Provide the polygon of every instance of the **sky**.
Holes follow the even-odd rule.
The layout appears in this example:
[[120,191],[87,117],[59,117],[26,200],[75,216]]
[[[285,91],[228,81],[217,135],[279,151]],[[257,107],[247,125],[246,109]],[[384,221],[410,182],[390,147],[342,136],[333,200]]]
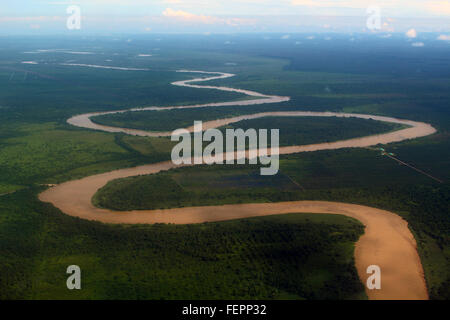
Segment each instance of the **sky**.
[[82,33],[197,33],[286,32],[382,32],[386,33],[403,32],[413,29],[417,32],[450,32],[450,0],[20,0],[8,1],[2,0],[0,4],[0,34],[6,35],[21,34]]

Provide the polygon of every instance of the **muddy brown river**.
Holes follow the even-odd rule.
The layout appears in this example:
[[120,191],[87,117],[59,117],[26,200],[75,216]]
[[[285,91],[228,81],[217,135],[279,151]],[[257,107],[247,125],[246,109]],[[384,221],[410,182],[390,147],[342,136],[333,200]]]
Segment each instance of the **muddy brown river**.
[[[346,203],[317,201],[299,201],[257,204],[244,204],[135,211],[120,212],[94,207],[91,200],[95,193],[108,182],[116,179],[140,175],[152,174],[178,167],[169,161],[113,171],[63,183],[47,190],[39,195],[40,200],[51,203],[66,214],[84,219],[117,224],[148,224],[159,223],[190,224],[291,213],[339,214],[358,219],[365,227],[365,232],[355,244],[355,258],[358,274],[364,285],[369,275],[366,271],[368,266],[377,264],[381,269],[381,290],[366,290],[369,299],[428,299],[428,295],[422,266],[417,250],[416,242],[405,220],[395,213],[370,207]],[[274,116],[299,117],[353,117],[402,124],[409,127],[397,131],[328,143],[284,147],[280,148],[279,154],[288,154],[347,148],[360,148],[418,138],[433,134],[437,131],[427,123],[382,116],[346,113],[297,111],[293,112],[267,112],[211,121],[203,123],[203,129],[215,128],[243,120]],[[251,91],[224,87],[193,85],[195,83],[231,77],[233,74],[183,70],[178,71],[210,75],[208,77],[176,82],[173,85],[204,89],[212,89],[236,92],[247,95],[256,99],[250,100],[175,107],[153,107],[78,115],[69,119],[68,123],[80,127],[108,132],[121,132],[132,135],[145,136],[170,136],[171,132],[154,132],[97,125],[89,119],[95,116],[132,111],[155,110],[165,110],[177,108],[206,108],[211,106],[250,105],[288,101],[290,97],[270,96]],[[186,129],[193,131],[192,127]]]

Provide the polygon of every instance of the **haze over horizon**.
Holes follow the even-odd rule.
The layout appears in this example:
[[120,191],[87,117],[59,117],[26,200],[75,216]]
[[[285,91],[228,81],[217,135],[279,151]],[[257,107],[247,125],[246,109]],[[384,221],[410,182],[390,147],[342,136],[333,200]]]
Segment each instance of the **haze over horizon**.
[[[39,34],[71,33],[86,34],[101,33],[105,34],[116,33],[202,33],[291,32],[338,32],[342,33],[363,32],[377,32],[386,33],[405,32],[412,29],[418,32],[450,32],[450,1],[446,0],[395,0],[391,1],[379,0],[283,0],[279,1],[269,0],[154,0],[138,0],[134,1],[114,0],[76,0],[72,1],[30,0],[18,0],[12,3],[0,4],[0,35],[25,34]],[[70,6],[77,6],[81,12],[81,28],[77,30],[68,30],[66,22],[70,15],[67,11]],[[378,8],[381,25],[375,30],[368,30],[366,21],[374,13],[373,7]]]

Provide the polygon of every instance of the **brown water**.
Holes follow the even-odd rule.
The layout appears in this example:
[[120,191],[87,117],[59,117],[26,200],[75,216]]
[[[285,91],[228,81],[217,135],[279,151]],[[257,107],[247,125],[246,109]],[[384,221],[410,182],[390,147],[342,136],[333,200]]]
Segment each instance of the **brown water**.
[[[94,207],[91,200],[95,193],[108,182],[116,179],[140,175],[152,174],[178,167],[171,162],[162,162],[154,164],[112,171],[61,184],[47,190],[39,195],[40,200],[51,203],[68,215],[108,223],[133,224],[166,223],[187,224],[218,221],[290,213],[340,214],[357,219],[365,225],[365,234],[356,242],[355,255],[356,267],[361,281],[365,284],[367,277],[366,270],[369,265],[378,265],[381,269],[381,290],[365,290],[370,299],[428,299],[421,261],[417,253],[416,242],[409,229],[406,221],[394,213],[370,207],[344,203],[319,201],[299,201],[257,204],[248,204],[179,208],[164,210],[151,210],[120,212]],[[437,132],[431,125],[425,123],[388,117],[359,114],[326,112],[268,112],[211,121],[203,123],[203,129],[214,128],[243,120],[272,116],[352,117],[382,121],[407,125],[408,128],[388,133],[333,142],[280,148],[279,154],[287,154],[346,148],[365,147],[402,141],[430,135]],[[250,91],[221,87],[192,85],[191,82],[201,82],[230,77],[232,74],[220,74],[220,76],[175,82],[174,85],[214,89],[239,92],[255,97],[263,97],[255,100],[187,106],[181,108],[196,108],[212,106],[243,105],[288,101],[289,97],[268,96]],[[133,135],[148,136],[169,136],[170,132],[150,132],[97,125],[89,119],[94,116],[129,111],[124,110],[111,112],[85,114],[73,117],[67,121],[76,126],[109,132],[122,132]],[[163,108],[151,107],[140,109],[132,109],[130,111],[172,109],[177,107],[167,107]],[[183,70],[179,72],[194,72]],[[206,73],[200,71],[194,73]]]

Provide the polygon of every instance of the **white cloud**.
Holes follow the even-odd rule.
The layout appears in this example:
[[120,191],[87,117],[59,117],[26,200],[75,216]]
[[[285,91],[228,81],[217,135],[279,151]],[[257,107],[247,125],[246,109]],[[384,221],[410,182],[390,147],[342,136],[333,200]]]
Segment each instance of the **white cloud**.
[[[287,33],[304,32],[322,32],[327,29],[339,32],[363,32],[364,21],[367,17],[366,9],[373,4],[381,8],[381,33],[405,32],[409,27],[420,32],[439,32],[436,37],[440,34],[450,32],[450,0],[131,0],[14,0],[19,4],[0,9],[0,32],[7,32],[22,29],[30,30],[30,24],[41,25],[41,32],[48,32],[54,28],[65,29],[67,16],[61,6],[73,3],[80,5],[82,9],[85,30],[125,30],[144,32],[198,32],[202,30],[214,32],[275,32],[279,34],[278,38]],[[24,14],[20,7],[27,6],[29,14]],[[53,16],[60,16],[57,21]],[[396,17],[394,22],[391,17]]]
[[450,41],[450,35],[445,35],[443,34],[439,36],[438,35],[437,40],[446,41]]
[[218,18],[212,17],[213,16],[197,15],[185,11],[179,10],[177,11],[170,8],[167,8],[162,14],[166,17],[177,18],[188,21],[194,22],[198,22],[208,24],[212,24],[216,22],[217,22]]
[[395,9],[399,11],[404,11],[405,9],[411,9],[418,13],[422,13],[427,12],[434,15],[450,15],[450,0],[376,0],[378,1],[370,0],[291,0],[291,5],[295,6],[299,6],[321,8],[330,8],[363,9],[375,4],[380,7],[388,10]]
[[415,42],[411,44],[413,45],[411,46],[416,47],[423,47],[426,45],[422,42]]
[[234,18],[221,18],[213,16],[199,15],[180,10],[175,10],[168,8],[163,11],[162,15],[168,18],[176,19],[182,21],[191,23],[210,24],[223,24],[231,26],[246,25],[255,23],[252,19]]
[[406,36],[409,38],[415,38],[417,37],[417,33],[415,29],[411,29],[406,32]]

